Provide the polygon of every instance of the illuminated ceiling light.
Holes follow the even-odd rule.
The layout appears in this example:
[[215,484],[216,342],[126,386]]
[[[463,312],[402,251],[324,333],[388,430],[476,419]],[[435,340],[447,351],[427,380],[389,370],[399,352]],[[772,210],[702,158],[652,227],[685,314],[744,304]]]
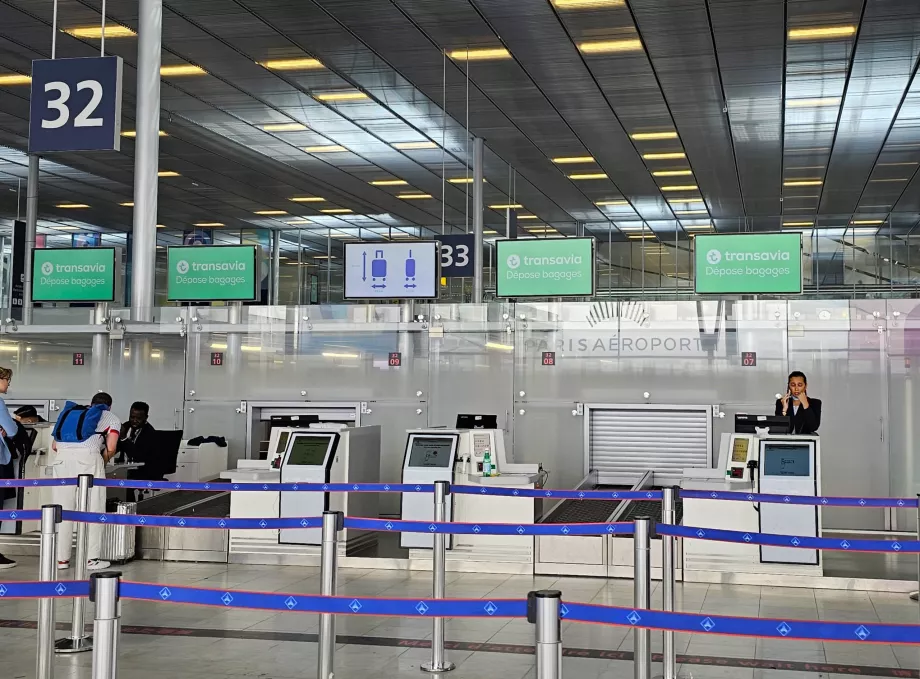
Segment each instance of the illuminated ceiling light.
[[156,227],[157,228],[166,228],[165,225],[161,224],[157,224]]
[[691,225],[681,224],[685,230],[707,230],[712,228],[712,223],[705,223],[707,224],[695,225]]
[[553,233],[557,232],[555,228],[551,227],[536,227],[532,228],[525,229],[530,233]]
[[398,194],[396,198],[407,200],[428,199],[432,199],[432,194],[420,193],[415,193],[411,194]]
[[810,107],[833,106],[839,105],[842,99],[838,97],[828,97],[826,98],[794,99],[786,101],[786,107]]
[[835,26],[804,28],[789,29],[787,37],[791,40],[824,39],[847,37],[855,35],[857,28],[855,25],[843,25],[839,26]]
[[708,214],[708,209],[693,209],[691,210],[674,210],[675,214],[680,215]]
[[200,222],[198,223],[194,223],[195,227],[203,228],[218,227],[222,227],[226,224],[219,222]]
[[321,213],[326,214],[351,214],[354,212],[350,209],[346,208],[332,208],[320,210]]
[[651,153],[643,154],[643,159],[648,160],[661,160],[682,159],[686,158],[686,154],[683,152],[667,152],[663,153]]
[[53,227],[58,230],[69,231],[75,231],[80,229],[80,227],[74,226],[56,226],[58,227]]
[[523,208],[523,205],[514,203],[515,204],[496,204],[488,205],[489,209],[499,210],[508,209],[519,209]]
[[626,200],[606,200],[602,201],[598,201],[594,204],[601,207],[606,206],[628,206],[629,202]]
[[255,215],[264,216],[276,216],[287,215],[288,213],[287,211],[279,210],[262,210],[253,212]]
[[823,180],[817,179],[809,180],[789,180],[783,182],[783,186],[788,187],[815,186],[819,186],[823,184]]
[[339,153],[349,151],[345,147],[338,145],[318,145],[316,146],[312,146],[304,147],[303,150],[308,153]]
[[56,208],[65,209],[83,209],[91,207],[88,204],[80,203],[64,202],[66,203],[60,203],[55,206]]
[[290,220],[285,223],[291,225],[312,224],[311,220],[301,218],[298,219]]
[[662,132],[634,133],[629,136],[634,140],[639,141],[675,139],[679,137],[676,131],[664,131]]
[[896,182],[905,182],[909,181],[909,178],[889,178],[885,179],[871,179],[870,182],[873,183]]
[[608,175],[605,173],[578,173],[567,175],[567,177],[572,180],[594,180],[607,179]]
[[919,164],[916,162],[907,161],[909,162],[894,162],[878,163],[878,166],[913,166]]
[[532,220],[540,218],[536,215],[530,214],[528,215],[517,215],[517,219],[520,220]]
[[282,132],[303,131],[308,129],[304,124],[290,122],[288,123],[281,123],[267,124],[260,126],[264,131],[271,132]]
[[886,220],[852,220],[849,224],[856,225],[877,225],[884,224]]
[[559,9],[599,9],[609,7],[621,7],[625,5],[625,0],[552,0],[552,4]]
[[414,142],[397,142],[392,144],[393,148],[400,150],[413,150],[434,149],[439,147],[435,142],[429,141],[416,141]]
[[681,191],[698,190],[698,185],[672,185],[668,186],[663,186],[659,189],[664,192],[675,191]]
[[337,257],[333,255],[334,256],[324,255],[320,255],[316,254],[318,255],[313,255],[313,259],[337,259]]
[[796,221],[794,222],[783,222],[782,227],[806,227],[815,225],[813,221]]
[[498,232],[494,230],[484,230],[483,233],[485,235],[497,235]]
[[0,74],[0,86],[27,85],[31,83],[31,76],[26,75],[11,73]]
[[134,207],[134,202],[123,202],[118,204],[121,206],[124,207]]
[[290,70],[307,70],[320,69],[324,68],[323,64],[315,58],[303,57],[299,58],[275,59],[256,63],[268,69],[285,71]]
[[465,61],[494,60],[511,58],[511,55],[506,48],[480,48],[451,50],[446,53],[448,57],[454,60]]
[[652,175],[658,177],[688,176],[690,176],[693,174],[692,170],[676,170],[656,171],[652,172]]
[[595,159],[591,156],[575,156],[571,157],[560,157],[552,158],[552,162],[558,164],[594,163]]
[[[77,38],[94,39],[100,39],[103,34],[101,24],[96,26],[76,27],[63,29],[65,33]],[[106,24],[104,33],[106,38],[120,38],[135,37],[136,33],[128,27],[115,24]]]
[[166,77],[200,75],[205,75],[207,72],[201,67],[190,64],[181,64],[177,65],[169,65],[161,66],[160,71],[160,76]]
[[409,184],[406,180],[396,179],[390,180],[375,180],[368,183],[373,186],[404,186]]
[[506,351],[513,351],[515,346],[500,343],[496,342],[486,342],[485,345],[488,348],[501,350]]
[[306,203],[323,202],[326,200],[324,198],[315,196],[305,196],[301,197],[295,197],[288,199],[293,202],[302,203]]
[[370,97],[366,93],[358,91],[341,91],[337,92],[332,92],[318,93],[314,95],[318,100],[326,102],[351,101],[356,101],[368,99]]
[[592,41],[582,42],[578,44],[578,49],[585,54],[602,54],[626,52],[643,50],[641,39],[622,39],[620,40]]
[[342,358],[355,359],[360,358],[360,355],[358,354],[339,352],[322,352],[322,357],[333,358]]
[[654,239],[657,237],[651,233],[644,233],[642,234],[629,234],[628,237],[630,239],[636,240],[643,239],[641,240],[648,239]]
[[[136,130],[127,130],[120,133],[122,137],[132,138],[136,138],[137,134]],[[159,130],[158,136],[163,137],[169,136],[165,131]]]
[[159,171],[158,173],[158,177],[176,177],[181,176],[180,173],[173,171],[169,171],[163,170],[165,171]]
[[[473,177],[458,177],[456,178],[448,178],[447,182],[454,184],[473,184]],[[484,177],[483,183],[487,183],[487,181]]]

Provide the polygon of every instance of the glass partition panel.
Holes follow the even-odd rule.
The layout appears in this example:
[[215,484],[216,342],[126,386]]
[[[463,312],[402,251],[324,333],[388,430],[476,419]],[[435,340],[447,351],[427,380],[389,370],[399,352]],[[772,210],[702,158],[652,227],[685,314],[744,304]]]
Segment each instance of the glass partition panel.
[[[408,430],[426,427],[428,423],[428,404],[423,402],[410,403],[386,401],[381,396],[380,400],[368,403],[368,412],[361,415],[361,425],[379,425],[381,429],[380,482],[398,483],[401,481],[402,466]],[[400,512],[400,495],[393,493],[383,493],[379,495],[381,513],[390,516],[398,516]]]

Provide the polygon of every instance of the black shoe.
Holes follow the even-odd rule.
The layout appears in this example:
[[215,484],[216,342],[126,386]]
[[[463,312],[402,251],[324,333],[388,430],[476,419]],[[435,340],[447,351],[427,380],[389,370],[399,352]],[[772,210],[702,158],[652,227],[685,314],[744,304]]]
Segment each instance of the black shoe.
[[16,567],[17,562],[6,557],[0,554],[0,570],[4,569],[8,569]]

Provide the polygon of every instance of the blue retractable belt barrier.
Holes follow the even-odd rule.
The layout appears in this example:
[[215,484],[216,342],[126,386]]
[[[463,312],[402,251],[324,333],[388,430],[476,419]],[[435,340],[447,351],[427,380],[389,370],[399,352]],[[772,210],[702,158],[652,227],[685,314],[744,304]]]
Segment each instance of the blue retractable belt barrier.
[[920,643],[920,625],[904,625],[890,624],[769,619],[765,618],[744,618],[714,615],[678,613],[603,606],[565,602],[561,608],[561,615],[565,620],[572,621],[679,631],[684,632],[724,635],[811,640],[882,643]]
[[181,586],[122,582],[120,592],[122,598],[225,607],[321,613],[375,615],[410,617],[526,617],[526,601],[497,599],[493,600],[390,599],[367,597],[327,597],[301,594],[265,593],[203,589]]
[[380,493],[395,492],[411,492],[434,493],[434,484],[340,483],[259,483],[197,482],[149,481],[136,481],[117,479],[97,479],[95,485],[107,487],[142,489],[177,490],[192,490],[218,492],[234,491],[241,492],[292,491],[311,492],[376,492]]
[[868,498],[846,497],[823,497],[768,494],[721,491],[705,491],[680,489],[680,499],[704,499],[802,505],[840,506],[849,507],[884,507],[915,508],[919,505],[917,498]]
[[609,534],[628,535],[633,533],[633,523],[534,524],[481,524],[417,521],[406,521],[379,519],[345,517],[344,527],[364,530],[421,533],[472,534],[493,535],[602,535]]
[[651,500],[661,500],[663,492],[650,490],[646,491],[598,490],[570,490],[548,489],[532,489],[485,486],[451,485],[451,492],[460,494],[527,497],[561,499],[609,500],[614,499],[626,500],[630,499]]
[[41,520],[41,509],[37,510],[6,510],[0,511],[0,521],[11,520],[21,521],[32,520]]
[[661,535],[671,535],[676,537],[727,542],[809,549],[840,551],[912,553],[920,553],[920,541],[876,540],[846,539],[771,534],[671,525],[658,523],[657,532]]
[[216,529],[268,529],[291,528],[320,528],[322,524],[322,517],[268,518],[217,518],[185,516],[134,515],[120,514],[104,514],[63,510],[63,520],[91,523],[156,527],[170,527]]
[[42,479],[5,479],[0,482],[0,487],[8,487],[12,488],[27,487],[67,486],[77,486],[77,478],[44,478]]
[[87,597],[89,593],[89,581],[53,581],[49,582],[0,582],[0,599],[33,598],[66,597]]

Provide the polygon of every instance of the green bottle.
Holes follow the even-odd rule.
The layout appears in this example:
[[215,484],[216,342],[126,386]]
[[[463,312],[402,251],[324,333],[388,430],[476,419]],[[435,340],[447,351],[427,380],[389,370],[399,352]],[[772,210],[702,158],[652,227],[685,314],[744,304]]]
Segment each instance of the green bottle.
[[492,467],[491,456],[489,451],[485,451],[483,461],[483,476],[488,477],[492,476]]

